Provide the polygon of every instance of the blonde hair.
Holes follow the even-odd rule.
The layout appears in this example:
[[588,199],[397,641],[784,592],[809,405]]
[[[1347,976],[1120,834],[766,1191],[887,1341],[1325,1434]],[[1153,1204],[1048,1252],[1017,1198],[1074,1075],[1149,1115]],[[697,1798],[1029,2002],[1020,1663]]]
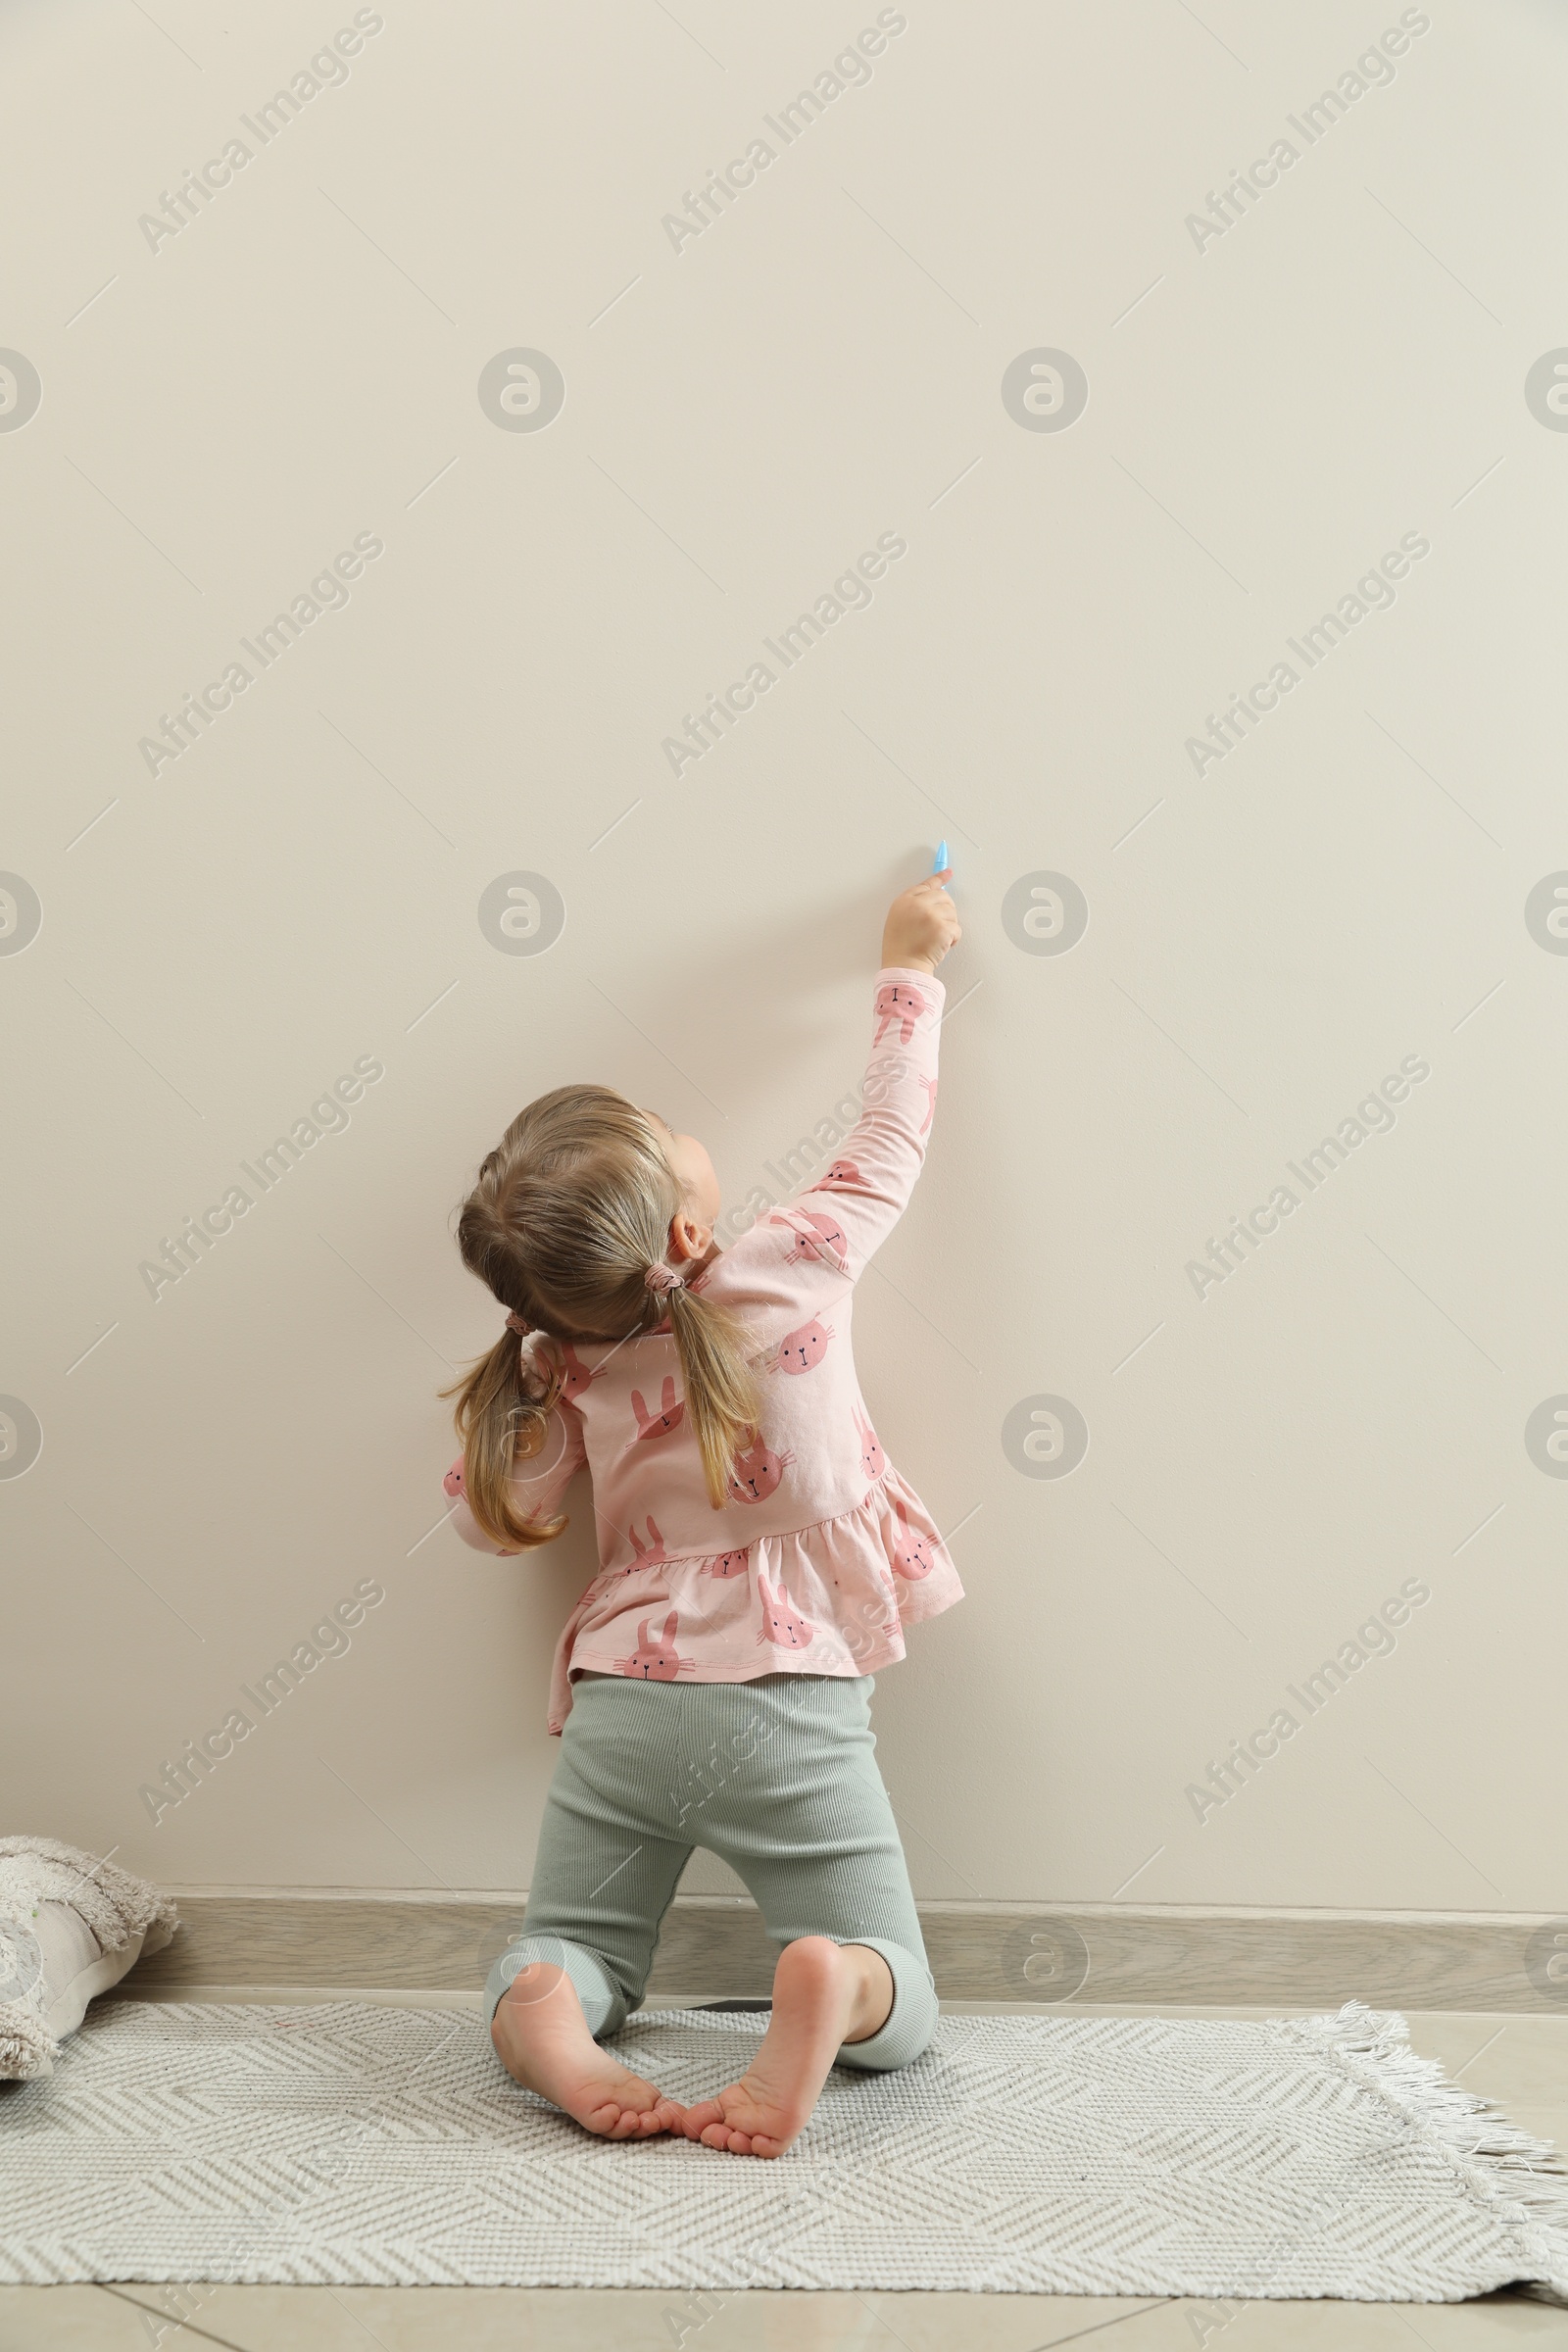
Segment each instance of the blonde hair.
[[[700,1446],[710,1504],[723,1506],[735,1456],[755,1436],[760,1396],[745,1327],[733,1313],[682,1285],[661,1294],[647,1286],[649,1268],[664,1263],[672,1219],[685,1205],[681,1189],[644,1113],[611,1088],[578,1085],[560,1088],[527,1105],[485,1159],[458,1219],[458,1242],[465,1263],[511,1312],[550,1340],[599,1342],[652,1332],[667,1314],[683,1373],[686,1410]],[[565,1375],[557,1349],[541,1345],[533,1366],[525,1363],[518,1334],[509,1327],[462,1380],[440,1394],[457,1396],[454,1418],[465,1451],[465,1490],[476,1524],[496,1544],[525,1549],[552,1540],[568,1524],[564,1516],[543,1527],[520,1517],[509,1482],[517,1465],[538,1454]]]

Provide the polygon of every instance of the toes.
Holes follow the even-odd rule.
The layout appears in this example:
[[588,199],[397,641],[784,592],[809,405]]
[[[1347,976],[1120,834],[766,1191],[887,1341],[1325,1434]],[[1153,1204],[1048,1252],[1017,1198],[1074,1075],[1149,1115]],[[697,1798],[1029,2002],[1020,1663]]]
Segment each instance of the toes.
[[623,2105],[619,2100],[611,2099],[590,2108],[578,2119],[584,2128],[595,2134],[616,2140],[648,2136],[666,2128],[656,2111],[643,2110]]

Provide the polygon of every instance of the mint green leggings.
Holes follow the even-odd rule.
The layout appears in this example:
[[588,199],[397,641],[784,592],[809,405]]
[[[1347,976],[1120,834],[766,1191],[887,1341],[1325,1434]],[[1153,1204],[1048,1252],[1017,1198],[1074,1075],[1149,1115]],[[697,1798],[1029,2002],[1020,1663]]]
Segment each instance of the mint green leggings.
[[662,1919],[694,1845],[717,1853],[738,1872],[759,1904],[768,1936],[780,1946],[807,1935],[871,1946],[889,1965],[896,1992],[890,2017],[872,2037],[840,2046],[839,2063],[874,2071],[901,2067],[924,2051],[936,2027],[938,2006],[893,1812],[874,1758],[869,1710],[874,1679],[775,1673],[742,1683],[678,1684],[593,1675],[578,1678],[543,1822],[523,1930],[491,1970],[486,1988],[487,2019],[520,1970],[541,1959],[565,1969],[596,2037],[614,2034],[642,1998]]

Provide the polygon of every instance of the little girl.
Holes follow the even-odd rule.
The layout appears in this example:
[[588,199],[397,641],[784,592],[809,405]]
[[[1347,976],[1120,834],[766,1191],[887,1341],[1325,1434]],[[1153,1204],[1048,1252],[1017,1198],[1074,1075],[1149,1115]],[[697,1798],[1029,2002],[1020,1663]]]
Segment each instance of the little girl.
[[[930,2042],[938,2008],[895,1820],[874,1759],[868,1708],[875,1671],[904,1657],[903,1623],[935,1615],[962,1596],[955,1566],[919,1497],[886,1458],[858,1385],[850,1337],[855,1283],[908,1202],[932,1123],[944,992],[934,968],[960,935],[942,870],[894,901],[884,930],[862,1116],[822,1177],[721,1253],[712,1236],[720,1190],[703,1145],[602,1086],[563,1087],[527,1105],[484,1162],[458,1224],[463,1259],[507,1309],[505,1332],[454,1394],[464,1455],[445,1480],[458,1532],[477,1549],[514,1555],[560,1535],[559,1501],[578,1468],[590,1468],[601,1566],[568,1619],[555,1654],[548,1726],[564,1742],[540,1833],[524,1929],[492,1971],[485,1993],[495,2047],[512,2076],[595,2132],[621,2139],[673,2131],[738,2155],[779,2156],[803,2130],[832,2064],[893,2070]],[[695,1844],[720,1854],[746,1881],[780,1952],[768,2029],[742,2079],[687,2110],[601,2049],[642,1998],[662,1920]]]

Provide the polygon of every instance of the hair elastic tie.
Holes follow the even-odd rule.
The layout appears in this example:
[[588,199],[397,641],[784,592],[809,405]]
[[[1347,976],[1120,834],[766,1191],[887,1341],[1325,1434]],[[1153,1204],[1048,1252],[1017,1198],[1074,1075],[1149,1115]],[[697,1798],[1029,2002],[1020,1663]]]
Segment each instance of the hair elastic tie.
[[535,1328],[514,1311],[509,1311],[506,1317],[506,1328],[521,1336],[527,1335]]
[[675,1289],[685,1287],[684,1278],[665,1262],[650,1263],[645,1275],[645,1284],[650,1291],[662,1296]]

